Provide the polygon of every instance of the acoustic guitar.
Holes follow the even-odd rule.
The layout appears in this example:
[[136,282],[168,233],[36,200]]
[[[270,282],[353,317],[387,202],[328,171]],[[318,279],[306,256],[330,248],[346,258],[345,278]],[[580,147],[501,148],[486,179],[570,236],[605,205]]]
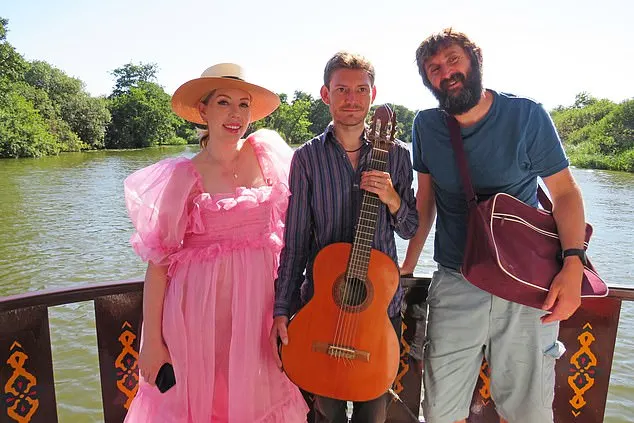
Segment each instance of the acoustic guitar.
[[[371,248],[381,203],[377,194],[364,191],[353,243],[333,243],[322,249],[316,256],[313,267],[314,285],[314,296],[291,320],[288,327],[289,344],[281,347],[281,357],[284,369],[290,379],[301,388],[311,393],[331,398],[350,401],[367,401],[377,398],[386,392],[396,378],[399,362],[399,344],[396,334],[387,314],[387,308],[397,289],[399,282],[399,270],[393,260],[386,254]],[[396,118],[389,106],[383,104],[375,111],[367,136],[373,147],[369,168],[387,172],[388,151],[394,141]]]

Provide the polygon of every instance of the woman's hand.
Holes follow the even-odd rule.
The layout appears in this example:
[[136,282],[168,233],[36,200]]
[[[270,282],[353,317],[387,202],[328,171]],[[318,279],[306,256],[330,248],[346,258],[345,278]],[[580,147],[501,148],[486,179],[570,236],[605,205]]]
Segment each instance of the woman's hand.
[[168,350],[162,339],[152,339],[144,340],[140,349],[138,364],[140,374],[146,382],[153,386],[155,385],[157,375],[159,370],[164,363],[171,363],[171,358]]

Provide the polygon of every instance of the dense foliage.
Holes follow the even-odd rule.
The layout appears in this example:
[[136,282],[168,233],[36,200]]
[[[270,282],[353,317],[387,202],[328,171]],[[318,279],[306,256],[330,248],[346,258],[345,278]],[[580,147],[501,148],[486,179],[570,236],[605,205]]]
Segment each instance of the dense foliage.
[[110,97],[92,97],[86,92],[83,82],[42,61],[26,61],[6,39],[8,21],[0,17],[0,157],[37,157],[71,151],[108,148],[134,148],[165,144],[180,144],[197,141],[193,126],[173,114],[170,108],[170,96],[155,82],[156,64],[128,64],[111,72],[116,81]]
[[572,164],[579,167],[616,170],[634,172],[634,99],[627,100],[617,104],[605,99],[597,99],[586,93],[581,93],[576,96],[576,101],[572,106],[566,107],[560,106],[553,110],[551,114]]

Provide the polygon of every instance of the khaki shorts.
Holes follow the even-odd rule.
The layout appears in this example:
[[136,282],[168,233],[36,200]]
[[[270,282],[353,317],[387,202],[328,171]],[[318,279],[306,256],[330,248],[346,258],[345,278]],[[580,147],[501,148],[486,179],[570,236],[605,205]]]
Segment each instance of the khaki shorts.
[[426,423],[450,423],[467,418],[483,357],[488,361],[491,373],[490,391],[498,414],[511,423],[544,423],[553,422],[552,402],[554,398],[555,362],[566,350],[557,339],[559,322],[543,325],[539,319],[545,312],[504,300],[487,293],[472,285],[457,271],[440,266],[433,276],[428,295],[428,316],[426,340],[424,350],[424,388],[423,410]]

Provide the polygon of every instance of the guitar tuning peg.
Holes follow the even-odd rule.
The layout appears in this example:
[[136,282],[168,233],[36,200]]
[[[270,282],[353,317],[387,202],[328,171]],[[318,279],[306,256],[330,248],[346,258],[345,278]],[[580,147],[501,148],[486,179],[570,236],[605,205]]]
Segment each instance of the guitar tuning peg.
[[380,137],[381,120],[379,119],[377,119],[376,122],[375,130],[374,131],[375,137]]

